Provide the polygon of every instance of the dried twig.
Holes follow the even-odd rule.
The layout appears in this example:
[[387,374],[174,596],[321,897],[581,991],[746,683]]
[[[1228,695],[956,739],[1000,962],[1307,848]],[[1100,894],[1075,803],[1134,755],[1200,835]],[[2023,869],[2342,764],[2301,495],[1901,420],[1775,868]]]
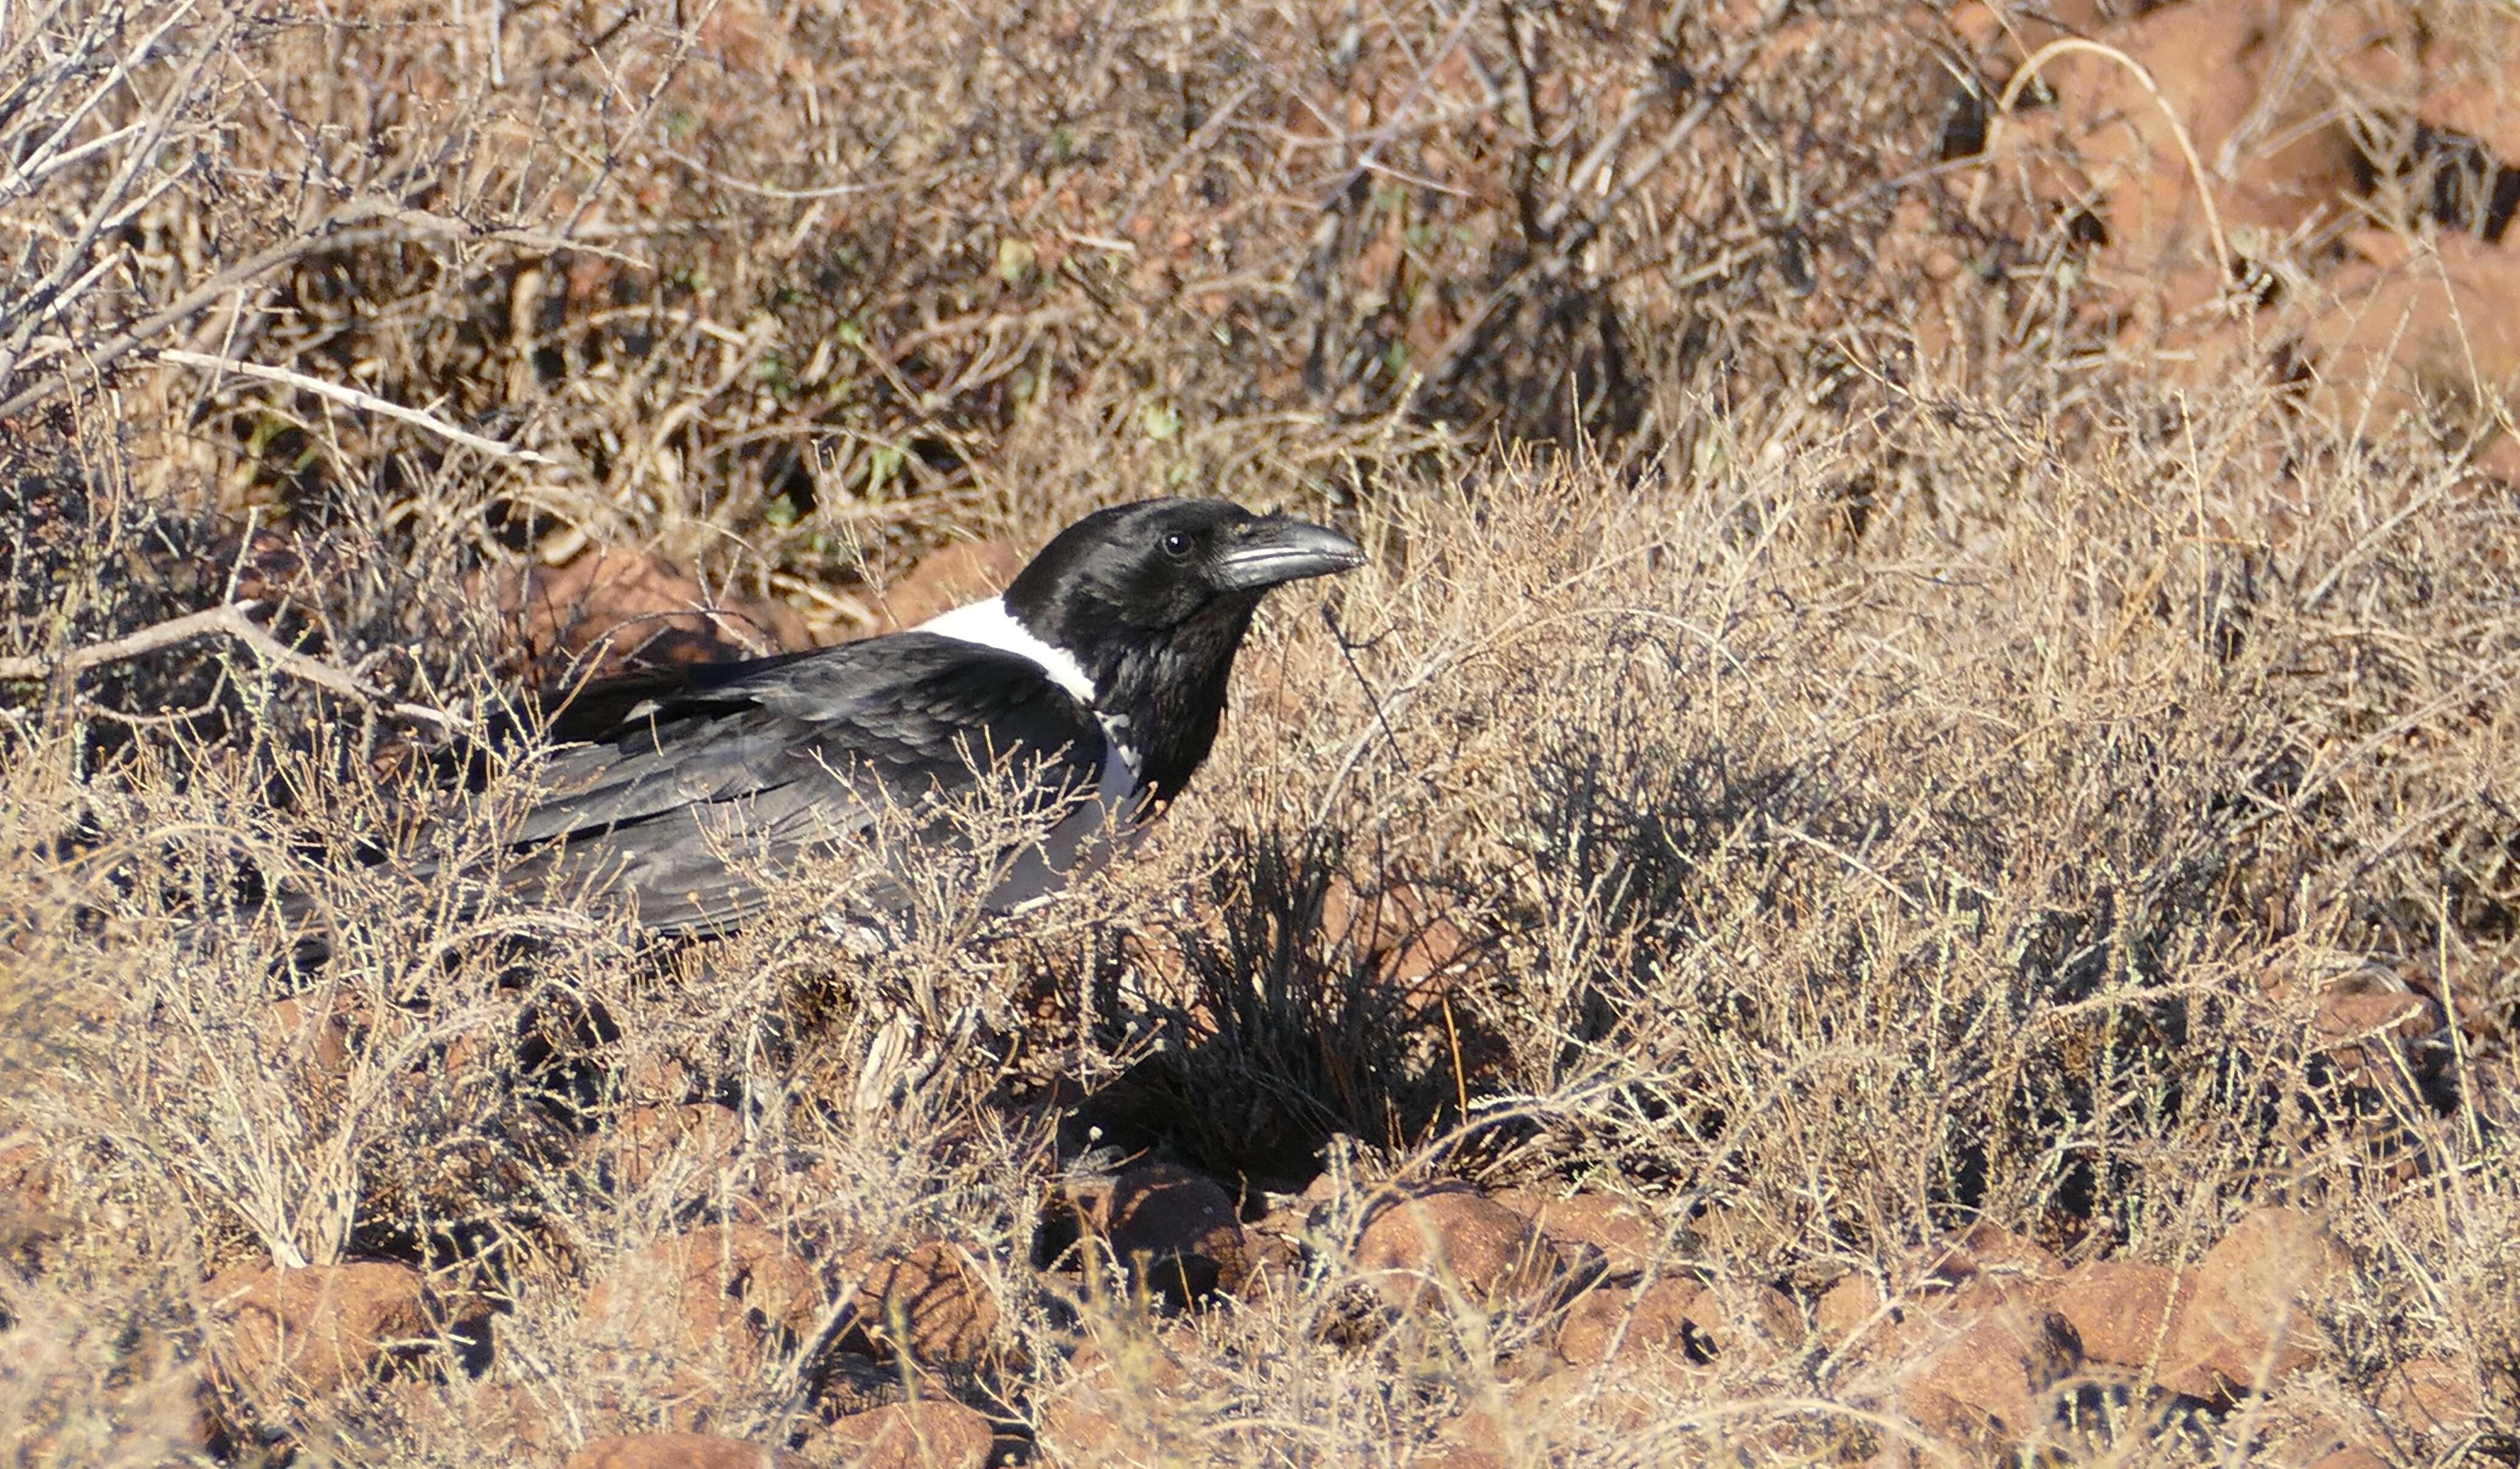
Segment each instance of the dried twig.
[[[197,315],[228,293],[267,274],[311,255],[403,242],[424,235],[550,249],[578,249],[650,268],[644,263],[562,233],[471,230],[460,221],[365,198],[342,205],[318,225],[213,275],[173,301],[101,343],[58,341],[49,347],[40,342],[13,368],[16,377],[27,384],[0,403],[0,418],[18,414],[69,387],[69,370],[54,365],[38,378],[34,370],[70,355],[95,372],[142,348],[147,339]],[[0,388],[4,388],[11,374],[0,374]],[[294,384],[308,387],[313,379],[299,379]],[[532,455],[527,462],[548,462]]]
[[533,464],[554,464],[550,457],[469,432],[422,411],[398,405],[369,393],[289,370],[168,347],[154,354],[160,360],[182,366],[191,366],[282,383],[359,409],[378,413],[424,428],[457,444],[496,457]]
[[[2024,62],[2008,80],[1991,115],[1980,157],[1992,163],[2003,159],[1998,149],[2011,112],[2023,91],[2048,62],[2064,54],[2088,54],[2115,64],[2131,73],[2152,100],[2176,144],[2197,193],[2207,234],[2225,279],[2231,275],[2232,255],[2206,172],[2180,112],[2164,95],[2149,71],[2126,52],[2097,41],[2069,36],[2048,42]],[[1981,172],[1967,200],[1967,212],[1972,221],[1978,217],[1988,175]]]
[[[91,371],[101,371],[132,352],[151,336],[204,310],[223,295],[269,271],[311,254],[395,242],[408,237],[402,228],[376,228],[301,236],[254,255],[213,276],[166,306],[100,344],[64,342],[49,352],[40,345],[16,367],[22,377],[56,357],[72,356]],[[68,388],[71,375],[66,367],[52,367],[0,405],[0,419],[18,414]]]
[[425,705],[392,699],[385,691],[365,683],[348,671],[288,645],[247,615],[258,602],[228,602],[158,623],[123,637],[71,649],[53,659],[23,656],[0,658],[0,682],[72,678],[92,668],[138,657],[205,636],[224,635],[240,640],[271,668],[345,696],[377,704],[400,719],[431,726],[448,734],[468,732],[470,724],[459,716]]

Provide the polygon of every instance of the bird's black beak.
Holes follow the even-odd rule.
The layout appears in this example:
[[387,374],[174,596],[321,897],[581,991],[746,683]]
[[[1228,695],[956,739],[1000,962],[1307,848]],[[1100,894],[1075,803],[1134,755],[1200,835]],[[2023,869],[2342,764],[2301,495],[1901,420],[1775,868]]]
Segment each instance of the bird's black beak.
[[1282,583],[1345,571],[1365,563],[1367,556],[1352,540],[1319,525],[1281,517],[1254,519],[1238,528],[1211,558],[1209,570],[1214,584],[1222,591],[1261,591]]

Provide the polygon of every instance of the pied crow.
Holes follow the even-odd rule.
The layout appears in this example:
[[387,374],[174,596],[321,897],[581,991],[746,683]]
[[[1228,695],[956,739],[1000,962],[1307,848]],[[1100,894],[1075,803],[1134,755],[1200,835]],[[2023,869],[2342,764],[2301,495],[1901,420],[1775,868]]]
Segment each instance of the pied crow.
[[1222,717],[1233,661],[1263,595],[1281,583],[1348,570],[1366,559],[1352,540],[1323,527],[1213,501],[1157,500],[1098,511],[1058,533],[997,597],[957,608],[910,630],[799,654],[658,670],[587,686],[555,725],[575,738],[545,762],[543,792],[510,839],[521,853],[505,881],[576,876],[630,901],[643,927],[664,933],[716,932],[755,914],[768,900],[757,877],[873,841],[885,807],[901,813],[912,841],[956,840],[950,802],[994,770],[1017,784],[1020,804],[1048,835],[1007,864],[987,902],[1004,910],[1052,887],[1178,794],[1208,754]]

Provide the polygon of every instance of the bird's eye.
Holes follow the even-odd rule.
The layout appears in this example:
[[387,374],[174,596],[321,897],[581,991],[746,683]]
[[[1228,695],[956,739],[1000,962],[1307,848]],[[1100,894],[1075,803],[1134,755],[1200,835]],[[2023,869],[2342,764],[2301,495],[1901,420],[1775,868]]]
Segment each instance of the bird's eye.
[[1176,531],[1165,535],[1161,542],[1161,548],[1166,555],[1175,559],[1186,559],[1193,550],[1192,536],[1185,532]]

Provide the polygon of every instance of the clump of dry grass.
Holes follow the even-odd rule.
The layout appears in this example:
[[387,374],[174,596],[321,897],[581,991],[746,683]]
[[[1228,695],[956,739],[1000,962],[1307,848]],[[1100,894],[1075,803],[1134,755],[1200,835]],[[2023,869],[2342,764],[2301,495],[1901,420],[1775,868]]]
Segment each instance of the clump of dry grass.
[[[10,829],[40,841],[85,806],[118,838],[77,858],[21,850],[12,989],[56,1015],[99,1005],[68,1050],[31,1056],[30,1121],[52,1148],[93,1159],[132,1200],[141,1237],[46,1245],[37,1279],[139,1247],[171,1262],[393,1254],[502,1302],[486,1380],[445,1345],[448,1402],[502,1383],[574,1425],[646,1426],[644,1371],[588,1358],[571,1326],[575,1290],[635,1244],[732,1210],[834,1265],[856,1244],[945,1234],[966,1242],[1005,1307],[991,1362],[944,1382],[1022,1421],[1058,1395],[1076,1318],[1118,1310],[1032,1264],[1044,1186],[1073,1148],[1157,1146],[1217,1173],[1300,1182],[1324,1138],[1354,1137],[1370,1167],[1615,1186],[1667,1220],[1679,1262],[1811,1290],[1851,1269],[1903,1289],[1925,1242],[1980,1217],[2076,1252],[2187,1260],[2254,1202],[2310,1206],[2370,1265],[2318,1309],[2336,1365],[2306,1392],[2350,1405],[2389,1363],[2452,1345],[2490,1378],[2509,1354],[2509,1116],[2507,857],[2492,834],[2510,702],[2509,523],[2411,471],[2338,446],[2315,468],[2357,502],[2304,522],[2286,493],[2170,433],[2130,434],[2102,467],[2027,453],[1928,405],[1898,452],[1935,466],[1936,501],[1880,512],[1850,545],[1824,460],[1775,455],[1721,476],[1617,482],[1597,467],[1505,459],[1487,485],[1377,496],[1377,565],[1334,594],[1339,642],[1294,601],[1271,608],[1218,760],[1148,857],[1015,924],[944,929],[872,968],[805,918],[658,960],[598,910],[504,905],[467,919],[436,890],[351,858],[291,856],[289,828],[312,820],[396,839],[381,795],[276,815],[252,783],[128,763],[71,784],[66,744],[23,743]],[[1335,1221],[1308,1283],[1196,1326],[1202,1402],[1259,1401],[1361,1444],[1410,1446],[1493,1394],[1533,1325],[1439,1314],[1348,1349]],[[1853,1358],[1727,1366],[1670,1405],[1671,1445],[1800,1413],[1855,1443],[1881,1390]],[[175,939],[242,840],[324,894],[343,926],[329,966],[306,975],[250,920]],[[575,1139],[617,1129],[628,1105],[730,1104],[744,1126],[743,1159],[697,1182],[624,1188]],[[1428,1004],[1322,923],[1332,875],[1357,888],[1396,876],[1466,940]],[[2314,1026],[2324,980],[2378,965],[2456,1015],[2392,1073],[2343,1067]],[[818,1345],[799,1338],[759,1376],[709,1382],[707,1422],[748,1436],[798,1431]],[[408,1396],[228,1408],[320,1446],[374,1431],[424,1454]],[[1172,1404],[1183,1454],[1235,1463],[1273,1435]],[[1573,1399],[1547,1430],[1561,1455],[1616,1451],[1605,1400]],[[347,1053],[326,1074],[269,1017],[342,1014]],[[1022,1097],[1079,1098],[1099,1135],[1081,1138]],[[314,752],[269,756],[305,792],[329,791]],[[1396,1376],[1422,1385],[1404,1404],[1356,1396]],[[487,843],[495,800],[462,840]]]
[[[1037,1187],[1068,1145],[987,1100],[1012,1085],[1087,1097],[1104,1146],[1164,1146],[1218,1172],[1288,1176],[1310,1144],[1346,1133],[1383,1166],[1618,1185],[1667,1218],[1683,1261],[1812,1288],[1853,1269],[1902,1289],[1924,1242],[1978,1216],[2073,1251],[2187,1261],[2251,1203],[2306,1203],[2369,1264],[2318,1310],[2337,1365],[2305,1393],[2353,1404],[2388,1364],[2456,1344],[2489,1376],[2507,1360],[2512,1067],[2499,1032],[2508,875],[2479,821],[2507,799],[2492,734],[2508,722],[2506,521],[2456,511],[2416,476],[2336,450],[2363,505],[2301,527],[2277,490],[2235,471],[2203,477],[2182,432],[2097,469],[2017,456],[1926,421],[1909,444],[1987,532],[1887,513],[1852,548],[1813,463],[1610,492],[1597,467],[1499,464],[1526,495],[1416,493],[1377,530],[1384,560],[1334,598],[1348,651],[1290,601],[1265,624],[1228,747],[1151,858],[1007,931],[908,951],[871,971],[802,921],[772,924],[658,967],[596,913],[520,909],[454,926],[423,888],[303,864],[348,930],[312,989],[248,926],[170,943],[162,882],[98,883],[105,863],[25,862],[20,968],[62,996],[114,996],[32,1092],[48,1142],[112,1162],[176,1260],[398,1251],[505,1300],[491,1379],[568,1402],[573,1421],[639,1427],[638,1394],[569,1336],[569,1287],[659,1229],[741,1206],[835,1261],[843,1241],[966,1236],[1011,1306],[995,1369],[954,1382],[1019,1414],[1057,1397],[1074,1289],[1030,1274]],[[1279,1413],[1409,1445],[1508,1378],[1515,1329],[1432,1316],[1357,1354],[1330,1347],[1345,1286],[1333,1246],[1312,1285],[1198,1328],[1214,1407],[1262,1393]],[[752,1151],[686,1203],[590,1172],[571,1134],[614,1128],[627,1102],[734,1102]],[[1399,873],[1469,942],[1433,1006],[1411,1001],[1320,927],[1332,867],[1353,885]],[[2378,964],[2460,1016],[2388,1074],[2341,1065],[2314,1026],[2322,980]],[[278,832],[252,788],[120,777],[115,858],[153,872],[219,828]],[[1722,1370],[1670,1408],[1673,1445],[1808,1398],[1842,1403],[1853,1435],[1879,1390],[1851,1358]],[[753,1435],[795,1424],[809,1355],[753,1381],[712,1383],[709,1423]],[[263,1017],[280,998],[348,1015],[345,1072],[322,1080]],[[2212,542],[2159,536],[2146,483],[2228,529]],[[1256,1434],[1222,1417],[1182,1432],[1185,1455],[1235,1462]],[[1614,1451],[1598,1401],[1571,1401],[1556,1451]],[[317,1444],[387,1410],[344,1398],[291,1417]],[[2253,559],[2254,602],[2222,602],[2236,540]],[[1424,1386],[1404,1407],[1352,1396],[1396,1374]],[[59,824],[22,776],[21,832]],[[2335,657],[2370,633],[2407,661]]]

